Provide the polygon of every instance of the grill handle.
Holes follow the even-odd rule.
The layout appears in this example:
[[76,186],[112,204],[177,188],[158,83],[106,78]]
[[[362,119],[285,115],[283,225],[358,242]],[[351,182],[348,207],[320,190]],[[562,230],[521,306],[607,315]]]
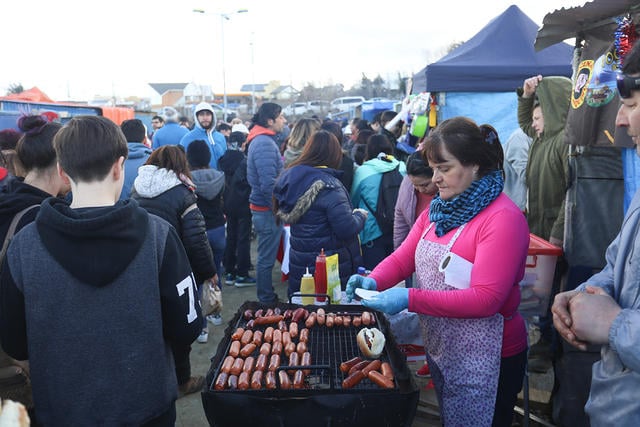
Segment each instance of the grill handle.
[[323,297],[327,298],[327,304],[325,305],[331,305],[331,298],[328,294],[316,293],[309,293],[293,292],[289,297],[289,303],[292,304],[292,298],[295,297]]

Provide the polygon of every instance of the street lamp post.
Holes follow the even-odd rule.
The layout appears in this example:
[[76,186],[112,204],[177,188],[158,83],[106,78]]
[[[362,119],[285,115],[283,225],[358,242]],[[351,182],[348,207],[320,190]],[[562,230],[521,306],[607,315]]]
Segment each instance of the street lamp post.
[[[241,9],[231,13],[217,13],[220,17],[221,39],[221,49],[222,69],[223,91],[223,118],[226,123],[227,119],[227,102],[226,79],[225,51],[224,32],[224,20],[230,20],[230,16],[234,14],[246,13],[249,10],[245,9]],[[193,12],[198,13],[205,14],[206,12],[201,9],[193,9]]]

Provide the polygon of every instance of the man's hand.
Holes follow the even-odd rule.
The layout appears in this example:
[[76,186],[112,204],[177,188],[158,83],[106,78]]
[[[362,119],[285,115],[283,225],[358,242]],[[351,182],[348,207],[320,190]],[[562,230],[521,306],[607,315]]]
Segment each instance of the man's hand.
[[535,94],[537,87],[539,83],[542,79],[542,75],[538,75],[529,78],[524,81],[523,86],[523,98],[529,98]]
[[571,314],[572,322],[571,330],[572,330],[577,339],[595,344],[608,344],[609,331],[613,322],[622,310],[615,300],[602,289],[597,287],[587,286],[586,292],[582,292],[572,298],[569,302],[569,310]]
[[573,331],[572,332],[573,320],[569,308],[571,299],[581,292],[573,290],[556,294],[551,310],[553,317],[553,322],[556,329],[561,336],[570,344],[582,350],[586,350],[586,343],[577,339]]

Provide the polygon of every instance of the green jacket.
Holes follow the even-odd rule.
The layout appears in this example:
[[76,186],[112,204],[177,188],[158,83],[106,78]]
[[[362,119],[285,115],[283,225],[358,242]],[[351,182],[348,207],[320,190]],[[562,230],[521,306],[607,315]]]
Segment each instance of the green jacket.
[[532,124],[534,97],[522,98],[522,89],[518,89],[518,117],[519,125],[525,133],[534,139],[530,147],[526,175],[528,194],[527,218],[530,232],[547,240],[551,237],[564,241],[565,197],[569,183],[568,160],[569,147],[564,142],[564,129],[569,108],[572,83],[567,77],[543,77],[536,91],[536,95],[540,103],[544,120],[544,130],[540,137],[536,137]]

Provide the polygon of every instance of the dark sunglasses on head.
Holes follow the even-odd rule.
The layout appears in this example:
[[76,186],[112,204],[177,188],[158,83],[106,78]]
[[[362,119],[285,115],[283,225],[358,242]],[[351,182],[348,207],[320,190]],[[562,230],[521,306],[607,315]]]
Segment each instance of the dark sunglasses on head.
[[631,98],[632,96],[632,91],[636,90],[640,90],[640,77],[631,77],[626,75],[622,73],[618,73],[616,78],[617,82],[617,87],[620,97],[624,99]]

